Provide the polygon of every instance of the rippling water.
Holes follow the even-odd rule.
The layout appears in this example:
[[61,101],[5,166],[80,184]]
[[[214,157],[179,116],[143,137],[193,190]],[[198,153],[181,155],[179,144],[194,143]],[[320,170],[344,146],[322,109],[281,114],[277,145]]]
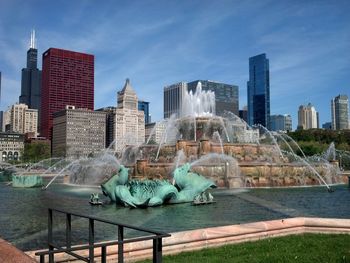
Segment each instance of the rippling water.
[[[350,190],[344,185],[336,186],[334,193],[328,193],[324,187],[290,188],[214,190],[213,195],[217,202],[213,204],[200,206],[192,206],[188,204],[182,204],[143,209],[133,209],[121,207],[114,204],[106,204],[102,206],[91,206],[88,201],[91,193],[100,192],[99,188],[80,187],[58,184],[53,184],[48,190],[12,188],[0,182],[0,236],[23,250],[32,250],[46,247],[47,237],[47,208],[50,207],[99,217],[137,226],[141,226],[155,230],[170,232],[225,225],[235,224],[292,217],[300,216],[319,217],[350,218]],[[73,217],[72,227],[73,231],[73,242],[77,243],[86,242],[88,235],[88,221]],[[97,240],[103,240],[116,239],[117,227],[102,225],[97,223],[95,227]],[[65,233],[64,217],[54,214],[54,238],[63,242]],[[126,232],[126,237],[136,234],[133,232]]]

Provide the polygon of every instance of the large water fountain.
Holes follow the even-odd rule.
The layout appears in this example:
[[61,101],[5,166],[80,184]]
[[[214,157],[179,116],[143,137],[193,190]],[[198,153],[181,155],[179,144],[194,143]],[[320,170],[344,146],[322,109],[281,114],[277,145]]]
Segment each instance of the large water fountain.
[[[328,158],[308,158],[295,154],[299,151],[304,154],[297,143],[287,135],[283,133],[271,132],[262,126],[251,127],[241,119],[232,113],[227,111],[223,116],[215,116],[215,94],[210,91],[203,91],[200,82],[195,93],[189,92],[184,95],[180,118],[171,117],[157,124],[164,127],[160,142],[156,143],[151,139],[154,135],[155,128],[144,145],[128,145],[117,158],[111,147],[91,158],[84,158],[76,160],[65,160],[66,166],[58,172],[57,177],[64,174],[69,174],[69,183],[83,185],[99,185],[118,173],[122,164],[128,169],[128,178],[134,180],[163,180],[174,183],[174,171],[188,162],[190,171],[199,174],[212,181],[220,188],[294,186],[317,185],[321,184],[329,188],[329,184],[340,183],[339,168]],[[329,152],[335,152],[331,146]]]
[[[93,157],[70,160],[64,159],[55,161],[53,166],[47,168],[43,174],[54,171],[56,175],[45,187],[49,187],[59,176],[68,175],[68,182],[77,185],[99,185],[106,181],[119,172],[122,166],[128,168],[128,179],[141,181],[146,180],[164,180],[179,188],[174,181],[174,175],[179,167],[188,164],[188,174],[196,173],[211,181],[220,188],[261,187],[323,185],[330,189],[329,184],[340,183],[340,178],[338,174],[339,170],[330,157],[307,158],[296,154],[298,152],[304,153],[294,140],[284,133],[271,132],[262,126],[251,127],[241,119],[232,113],[227,111],[223,116],[215,116],[215,94],[210,91],[203,91],[200,81],[195,93],[190,92],[184,94],[180,118],[172,117],[156,124],[164,128],[161,139],[157,144],[151,139],[154,135],[155,128],[144,145],[127,145],[121,154],[117,155],[112,151],[114,147],[110,147]],[[336,151],[331,145],[328,155]]]
[[157,124],[165,128],[159,144],[150,143],[153,133],[144,145],[126,147],[121,158],[130,169],[130,176],[139,179],[164,179],[171,180],[172,173],[178,166],[188,162],[191,166],[191,170],[200,174],[212,180],[220,187],[232,188],[239,187],[264,187],[317,185],[321,184],[329,188],[329,184],[339,183],[338,167],[324,158],[312,159],[300,156],[296,154],[299,150],[303,154],[297,143],[284,133],[271,132],[261,125],[252,127],[231,112],[226,112],[223,117],[215,115],[215,97],[213,92],[203,91],[199,82],[195,93],[190,92],[184,95],[182,110],[179,118],[172,117]]

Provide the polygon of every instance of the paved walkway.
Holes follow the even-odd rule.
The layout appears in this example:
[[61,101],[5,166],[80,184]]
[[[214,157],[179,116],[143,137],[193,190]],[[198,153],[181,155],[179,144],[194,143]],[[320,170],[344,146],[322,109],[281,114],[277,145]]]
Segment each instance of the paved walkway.
[[23,252],[12,245],[6,241],[0,238],[0,262],[13,263],[32,263],[37,262]]

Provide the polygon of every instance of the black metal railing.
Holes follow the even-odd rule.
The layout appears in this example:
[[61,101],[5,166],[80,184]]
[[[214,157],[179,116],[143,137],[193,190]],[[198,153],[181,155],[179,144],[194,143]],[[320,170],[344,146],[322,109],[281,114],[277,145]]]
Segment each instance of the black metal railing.
[[[162,263],[162,238],[169,237],[172,235],[162,232],[158,232],[143,228],[119,223],[104,219],[65,211],[57,209],[49,208],[48,211],[48,250],[35,253],[35,255],[40,257],[40,263],[45,263],[45,256],[48,255],[49,263],[53,263],[55,254],[60,253],[65,253],[85,262],[93,263],[95,258],[94,251],[97,248],[101,248],[101,262],[105,263],[107,255],[107,246],[118,245],[118,263],[124,263],[124,244],[148,240],[153,240],[153,263]],[[88,244],[84,245],[79,245],[72,247],[72,216],[88,219],[89,223],[89,233]],[[62,247],[54,243],[53,238],[53,213],[54,211],[58,213],[66,214],[66,241],[65,239],[66,246]],[[95,243],[95,221],[117,226],[118,228],[117,234],[118,238],[116,241],[110,241]],[[126,228],[139,231],[151,234],[151,235],[129,238],[124,240],[124,229]],[[76,251],[89,250],[88,257],[85,257],[76,253]]]

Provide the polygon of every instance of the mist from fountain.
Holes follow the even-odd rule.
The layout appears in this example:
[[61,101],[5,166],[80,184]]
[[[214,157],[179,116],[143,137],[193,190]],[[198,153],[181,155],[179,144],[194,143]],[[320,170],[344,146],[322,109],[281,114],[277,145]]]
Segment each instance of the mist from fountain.
[[336,159],[336,151],[334,142],[332,142],[328,148],[322,155],[323,158],[329,161],[335,161]]
[[174,169],[172,170],[174,170],[180,166],[181,165],[185,164],[186,162],[186,156],[183,150],[178,150],[180,151],[177,151],[174,164]]
[[87,158],[76,161],[78,162],[73,162],[70,169],[71,173],[70,178],[70,183],[74,184],[85,185],[98,185],[102,182],[106,180],[112,175],[116,173],[119,170],[120,164],[119,160],[113,155],[99,155],[93,158]]
[[159,155],[161,147],[165,142],[169,143],[171,141],[175,138],[177,137],[178,131],[176,128],[176,116],[174,113],[167,121],[166,123],[165,130],[163,133],[162,139],[161,140],[159,144],[155,160],[157,161],[159,159]]
[[[43,175],[51,171],[50,168],[56,165],[57,163],[62,161],[62,158],[56,157],[52,157],[54,158],[48,158],[40,161],[36,163],[31,164],[30,166],[20,173],[18,175],[20,176],[31,171],[34,168],[42,168],[47,169],[40,175]],[[48,168],[45,166],[49,165],[49,167]]]
[[[202,156],[198,159],[190,163],[191,170],[197,171],[204,174],[206,167],[210,167],[214,169],[217,167],[223,167],[224,169],[226,185],[229,189],[233,183],[230,182],[234,179],[236,185],[234,187],[245,187],[245,180],[241,173],[238,163],[236,159],[230,156],[223,154],[213,153],[209,153]],[[210,174],[207,175],[210,176]]]
[[[233,113],[231,112],[225,111],[223,115],[222,119],[224,119],[226,123],[225,127],[226,129],[226,133],[231,136],[229,141],[233,142],[242,143],[254,143],[259,144],[259,137],[258,139],[259,134],[258,132],[259,130],[250,126],[242,119]],[[257,135],[258,136],[254,136],[254,131],[256,131],[255,135]]]

